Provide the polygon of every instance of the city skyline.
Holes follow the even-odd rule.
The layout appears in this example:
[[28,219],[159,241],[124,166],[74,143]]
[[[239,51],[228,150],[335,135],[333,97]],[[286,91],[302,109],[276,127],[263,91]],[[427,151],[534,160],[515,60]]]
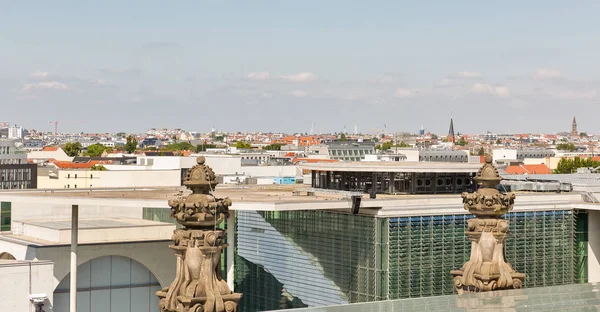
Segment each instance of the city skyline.
[[571,116],[576,115],[580,130],[596,135],[600,130],[594,126],[595,116],[600,113],[597,91],[600,86],[600,70],[589,64],[600,51],[600,45],[595,42],[598,26],[594,15],[600,4],[593,2],[562,3],[557,1],[505,2],[500,6],[464,1],[431,5],[384,2],[377,6],[333,1],[325,3],[313,1],[278,3],[259,1],[248,3],[202,3],[182,2],[175,5],[153,2],[119,4],[111,1],[100,4],[67,2],[30,5],[24,3],[0,4],[0,56],[5,62],[0,63],[0,100],[3,104],[3,120],[41,131],[52,131],[50,120],[59,120],[60,132],[144,132],[149,126],[209,131],[214,124],[203,124],[203,115],[209,114],[217,128],[251,132],[309,132],[313,122],[315,132],[353,132],[355,122],[360,133],[373,132],[387,124],[387,131],[418,131],[422,125],[429,131],[440,134],[447,133],[450,116],[454,117],[456,130],[462,133],[546,133],[569,132]]

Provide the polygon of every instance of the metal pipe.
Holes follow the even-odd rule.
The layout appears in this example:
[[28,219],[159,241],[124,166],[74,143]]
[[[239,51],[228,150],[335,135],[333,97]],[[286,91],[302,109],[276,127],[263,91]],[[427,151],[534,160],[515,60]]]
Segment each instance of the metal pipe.
[[78,205],[72,205],[71,236],[71,261],[70,290],[70,312],[76,312],[77,308],[77,256],[78,234]]

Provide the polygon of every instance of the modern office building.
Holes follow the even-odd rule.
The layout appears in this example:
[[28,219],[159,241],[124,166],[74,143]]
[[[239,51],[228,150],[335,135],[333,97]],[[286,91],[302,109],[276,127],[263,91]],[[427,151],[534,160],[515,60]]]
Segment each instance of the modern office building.
[[[244,294],[241,305],[242,311],[256,311],[307,306],[311,307],[452,294],[454,290],[450,270],[458,268],[469,258],[470,243],[464,233],[467,221],[473,216],[465,211],[459,194],[440,194],[382,195],[375,199],[364,197],[354,215],[352,200],[342,191],[313,188],[312,196],[301,195],[289,186],[217,187],[215,196],[232,198],[234,213],[227,222],[228,246],[223,258],[223,271],[231,288]],[[81,282],[81,301],[90,304],[99,300],[111,306],[139,301],[149,308],[155,303],[151,290],[162,287],[172,279],[175,269],[166,231],[174,228],[167,201],[178,194],[178,188],[165,189],[93,191],[61,190],[52,194],[41,191],[0,193],[0,202],[11,207],[12,231],[0,236],[0,254],[7,251],[18,260],[42,259],[54,262],[52,303],[57,307],[65,302],[68,271],[68,247],[61,233],[68,236],[69,205],[79,204],[81,220],[87,225],[81,230],[87,232],[80,267],[81,273],[92,278]],[[572,192],[519,192],[512,212],[505,216],[510,222],[510,236],[506,244],[506,258],[517,271],[526,273],[524,288],[592,282],[600,282],[600,239],[596,233],[600,228],[600,204],[587,194]],[[141,307],[124,311],[148,311]],[[122,283],[120,277],[133,276]],[[113,230],[119,239],[110,236]],[[103,276],[98,272],[112,272]]]
[[396,194],[426,194],[459,193],[472,189],[472,177],[480,169],[480,164],[428,162],[353,162],[341,163],[323,163],[303,164],[303,170],[311,172],[311,183],[312,187],[325,189],[347,191],[359,191],[371,193]]
[[37,187],[37,165],[28,163],[26,154],[17,150],[13,140],[0,140],[0,189],[29,189]]

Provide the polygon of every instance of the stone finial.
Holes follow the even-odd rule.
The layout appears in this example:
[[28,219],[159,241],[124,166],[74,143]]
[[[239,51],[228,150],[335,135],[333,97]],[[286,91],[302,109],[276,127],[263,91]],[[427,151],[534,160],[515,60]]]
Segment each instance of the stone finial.
[[189,195],[170,200],[171,214],[184,228],[175,230],[172,237],[174,244],[169,247],[175,251],[177,259],[177,267],[175,279],[170,286],[156,293],[159,298],[159,307],[161,312],[236,312],[242,295],[231,291],[223,279],[220,264],[221,251],[228,245],[224,243],[226,236],[226,232],[216,227],[230,215],[228,209],[232,202],[229,198],[217,198],[211,194],[217,184],[216,177],[212,169],[205,164],[205,158],[201,156],[197,158],[197,164],[189,170],[183,184],[193,192]]
[[477,217],[468,221],[466,234],[471,241],[471,259],[459,270],[450,271],[454,278],[454,285],[460,295],[466,291],[474,291],[478,292],[502,289],[521,288],[525,274],[515,272],[511,266],[504,258],[504,246],[508,233],[508,221],[500,218],[503,215],[513,209],[514,201],[516,197],[514,193],[502,193],[496,188],[501,180],[498,170],[493,166],[491,156],[486,156],[485,163],[474,178],[479,187],[475,193],[462,193],[464,208]]

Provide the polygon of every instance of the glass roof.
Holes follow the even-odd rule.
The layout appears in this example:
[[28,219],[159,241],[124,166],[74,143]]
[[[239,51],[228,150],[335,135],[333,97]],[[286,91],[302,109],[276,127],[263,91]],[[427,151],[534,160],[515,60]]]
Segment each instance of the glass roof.
[[597,311],[600,307],[600,283],[581,284],[498,291],[482,293],[470,293],[458,296],[454,295],[403,299],[322,307],[287,310],[285,311],[312,312],[376,312],[399,311],[511,311]]

